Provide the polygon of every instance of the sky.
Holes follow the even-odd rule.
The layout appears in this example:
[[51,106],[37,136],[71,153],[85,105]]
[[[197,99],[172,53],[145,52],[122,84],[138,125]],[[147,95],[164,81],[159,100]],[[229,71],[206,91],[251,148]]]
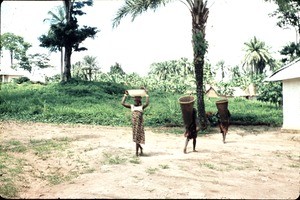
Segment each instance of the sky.
[[[89,49],[85,51],[72,53],[72,63],[82,60],[85,55],[95,56],[102,71],[107,72],[117,61],[126,73],[136,72],[142,76],[147,75],[152,63],[179,59],[184,57],[192,61],[193,55],[191,39],[192,20],[189,10],[181,1],[175,0],[164,7],[158,8],[155,12],[150,10],[140,15],[132,22],[130,16],[123,18],[120,25],[112,29],[112,20],[124,2],[123,0],[94,0],[94,7],[84,7],[86,15],[78,17],[79,23],[94,27],[100,30],[94,39],[87,38],[82,45]],[[209,46],[206,56],[210,63],[214,65],[221,60],[225,61],[225,66],[235,66],[241,63],[245,54],[244,43],[249,41],[255,36],[269,47],[275,58],[280,58],[278,52],[285,45],[289,42],[295,41],[296,36],[294,30],[282,29],[276,26],[277,19],[268,15],[276,9],[276,5],[260,0],[207,0],[210,10],[206,28],[206,36]],[[39,47],[38,37],[47,32],[50,25],[42,20],[49,18],[48,11],[52,10],[57,6],[63,5],[62,1],[4,1],[1,6],[1,34],[11,32],[22,37],[33,46],[28,53],[50,53],[47,49]],[[51,53],[49,57],[54,68],[45,73],[60,73],[60,53]],[[4,52],[1,62],[2,68],[9,66],[9,52]]]

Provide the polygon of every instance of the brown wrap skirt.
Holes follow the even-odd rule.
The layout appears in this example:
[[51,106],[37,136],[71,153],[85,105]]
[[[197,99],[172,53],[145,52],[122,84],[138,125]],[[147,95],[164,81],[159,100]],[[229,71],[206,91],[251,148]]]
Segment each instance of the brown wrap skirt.
[[132,126],[133,138],[133,142],[140,144],[145,144],[145,135],[143,123],[143,113],[139,111],[133,111],[132,114]]

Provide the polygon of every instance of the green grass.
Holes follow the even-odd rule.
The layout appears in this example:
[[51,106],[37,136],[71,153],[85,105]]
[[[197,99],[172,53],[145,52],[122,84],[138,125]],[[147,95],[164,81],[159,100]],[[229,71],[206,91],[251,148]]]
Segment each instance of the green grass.
[[[124,92],[128,87],[124,85],[104,82],[96,82],[75,81],[65,84],[57,83],[52,83],[47,85],[29,84],[30,83],[18,84],[13,83],[7,84],[3,84],[0,93],[0,118],[3,120],[14,120],[40,122],[82,124],[89,124],[115,126],[130,126],[130,110],[123,107],[120,103]],[[260,125],[281,126],[282,122],[282,109],[271,104],[254,100],[248,100],[240,98],[231,98],[229,101],[229,109],[232,115],[231,120],[232,124],[255,125]],[[183,123],[180,106],[177,99],[184,94],[170,93],[158,93],[154,91],[149,91],[150,103],[144,114],[145,121],[144,122],[145,126],[156,127],[166,126],[169,127],[182,127]],[[219,99],[215,98],[205,98],[206,111],[217,112],[215,102]],[[127,102],[133,102],[132,98],[129,97]]]
[[35,154],[44,160],[48,158],[48,153],[49,155],[52,151],[61,150],[65,150],[68,145],[70,141],[70,139],[68,138],[58,138],[56,139],[50,139],[46,140],[44,139],[40,140],[30,139],[30,146],[32,150],[33,150]]
[[169,169],[169,166],[166,164],[161,164],[158,166],[162,169]]
[[[24,160],[16,158],[10,154],[9,149],[5,149],[4,152],[1,148],[0,155],[0,196],[7,197],[7,198],[16,197],[18,194],[18,186],[14,183],[17,181],[15,181],[21,173],[22,173],[24,164]],[[14,152],[13,148],[11,152]]]
[[119,155],[114,155],[114,153],[103,152],[104,159],[103,163],[105,164],[114,165],[122,164],[126,163],[127,159],[127,158],[124,157]]
[[140,158],[135,156],[134,156],[128,161],[131,163],[136,164],[140,164],[141,162]]
[[150,167],[146,169],[146,172],[149,174],[154,174],[160,169],[156,168],[154,168]]

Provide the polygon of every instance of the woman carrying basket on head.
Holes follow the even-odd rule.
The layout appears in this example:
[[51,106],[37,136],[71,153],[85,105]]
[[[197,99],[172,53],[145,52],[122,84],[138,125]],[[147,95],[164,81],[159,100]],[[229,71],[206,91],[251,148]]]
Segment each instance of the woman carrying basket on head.
[[[144,105],[142,103],[142,96],[134,96],[134,104],[129,104],[125,103],[126,99],[129,94],[128,91],[125,91],[125,93],[122,99],[122,101],[121,103],[124,107],[129,108],[131,109],[132,113],[132,124],[133,142],[137,143],[136,144],[136,156],[143,155],[143,149],[141,145],[141,144],[145,144],[145,135],[143,121],[143,112],[145,108],[149,105],[149,97],[145,89],[143,88],[141,88],[145,90],[146,94],[146,101]],[[140,155],[138,152],[139,148],[140,150]]]

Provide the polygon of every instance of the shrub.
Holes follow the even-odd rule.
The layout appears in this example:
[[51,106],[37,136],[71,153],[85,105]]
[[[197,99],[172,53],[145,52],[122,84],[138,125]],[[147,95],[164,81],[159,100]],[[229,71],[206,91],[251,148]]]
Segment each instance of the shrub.
[[30,82],[30,79],[27,77],[19,77],[21,78],[14,79],[15,83],[20,84],[27,82]]
[[280,82],[266,82],[260,87],[259,88],[259,95],[258,100],[260,101],[273,103],[278,106],[282,106],[282,100],[283,102],[282,95],[282,83]]

